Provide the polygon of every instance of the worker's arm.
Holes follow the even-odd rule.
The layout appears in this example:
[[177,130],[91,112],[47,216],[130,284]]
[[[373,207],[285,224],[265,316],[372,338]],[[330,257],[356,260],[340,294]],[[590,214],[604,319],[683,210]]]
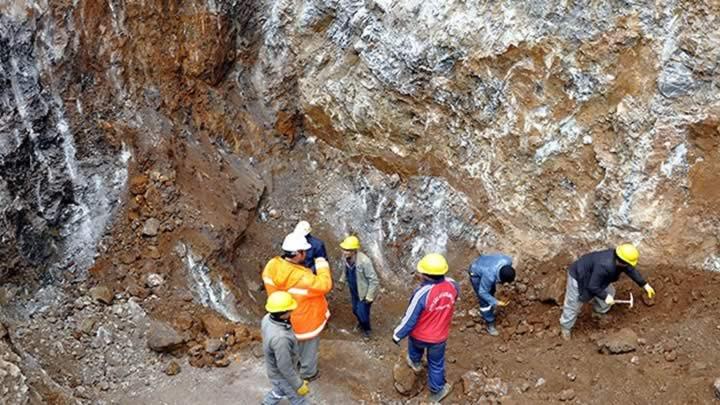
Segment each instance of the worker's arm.
[[646,281],[639,272],[635,268],[629,267],[626,271],[627,274],[638,286],[643,287],[648,283]]
[[399,325],[395,328],[393,336],[393,341],[398,342],[408,336],[415,326],[421,314],[425,307],[425,303],[428,291],[429,291],[431,286],[424,286],[417,290],[411,299],[410,303]]
[[608,294],[607,294],[606,290],[609,284],[608,279],[607,271],[604,267],[597,265],[593,265],[591,276],[588,285],[588,289],[591,294],[596,297],[602,300],[606,299]]
[[298,374],[296,365],[293,360],[292,343],[290,339],[286,337],[278,337],[272,340],[272,345],[274,352],[277,366],[286,381],[292,386],[293,390],[296,390],[303,385],[303,381]]
[[495,284],[495,281],[486,275],[482,275],[481,279],[479,284],[477,293],[479,297],[492,307],[497,306],[497,300],[490,292]]
[[366,296],[363,298],[367,301],[371,302],[375,299],[375,294],[379,285],[379,280],[377,274],[371,261],[369,259],[363,263],[363,272],[368,281],[368,290]]
[[327,255],[325,246],[323,242],[319,240],[318,241],[318,246],[316,254],[316,258],[318,257],[327,258]]
[[272,258],[266,265],[262,273],[263,284],[265,288],[267,294],[269,295],[276,290],[276,288],[271,276],[271,269],[275,264],[276,258]]
[[315,260],[317,274],[306,272],[297,284],[287,292],[294,294],[310,296],[321,296],[327,294],[332,288],[332,278],[330,268],[328,262],[323,258],[319,258]]

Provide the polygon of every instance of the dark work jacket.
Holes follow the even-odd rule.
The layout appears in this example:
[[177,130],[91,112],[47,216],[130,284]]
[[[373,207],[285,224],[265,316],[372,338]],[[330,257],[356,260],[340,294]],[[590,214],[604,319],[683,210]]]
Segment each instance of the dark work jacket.
[[595,297],[603,300],[607,298],[606,288],[612,283],[617,281],[621,273],[625,273],[636,283],[640,286],[644,286],[646,282],[640,274],[635,268],[629,267],[625,268],[616,266],[616,261],[614,248],[601,251],[592,252],[583,256],[572,264],[569,271],[571,277],[578,281],[580,301],[586,302]]
[[304,264],[304,266],[311,269],[315,274],[316,270],[314,260],[320,257],[327,259],[327,256],[324,243],[319,239],[315,237],[310,234],[306,235],[306,239],[311,246],[311,248],[307,252]]

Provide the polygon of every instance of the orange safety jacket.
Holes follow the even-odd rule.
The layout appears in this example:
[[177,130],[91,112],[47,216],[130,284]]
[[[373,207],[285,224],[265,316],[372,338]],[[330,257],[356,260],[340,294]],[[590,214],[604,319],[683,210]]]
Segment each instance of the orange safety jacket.
[[332,290],[332,278],[329,265],[325,259],[319,259],[315,261],[317,274],[313,274],[311,270],[301,265],[293,263],[280,257],[275,257],[268,262],[263,270],[262,277],[265,288],[268,295],[276,291],[285,291],[292,295],[298,304],[297,308],[292,312],[290,320],[294,332],[298,340],[307,340],[318,336],[325,326],[330,316],[325,294]]

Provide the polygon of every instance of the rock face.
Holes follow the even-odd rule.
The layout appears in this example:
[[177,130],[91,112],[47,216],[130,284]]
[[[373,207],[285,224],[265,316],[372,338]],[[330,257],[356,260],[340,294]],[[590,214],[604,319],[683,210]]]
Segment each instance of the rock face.
[[635,351],[637,348],[638,337],[636,333],[630,329],[624,328],[619,331],[612,333],[605,337],[597,341],[598,351],[608,354],[620,354]]

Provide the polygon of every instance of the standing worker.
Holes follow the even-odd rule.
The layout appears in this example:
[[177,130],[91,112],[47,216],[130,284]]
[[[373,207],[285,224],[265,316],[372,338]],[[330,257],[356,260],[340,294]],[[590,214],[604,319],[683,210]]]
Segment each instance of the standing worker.
[[512,265],[512,259],[507,255],[496,253],[497,254],[480,255],[471,265],[469,269],[470,280],[473,288],[478,299],[482,316],[486,323],[488,334],[492,336],[499,336],[495,323],[495,312],[497,307],[504,307],[508,305],[508,301],[498,300],[494,297],[497,283],[509,283],[514,281],[515,277],[515,270]]
[[327,260],[327,256],[325,246],[323,241],[310,234],[312,230],[309,222],[303,220],[298,223],[295,228],[294,233],[298,233],[304,236],[306,240],[312,247],[307,252],[304,263],[305,267],[310,268],[316,274],[315,259],[318,258],[322,258]]
[[598,314],[606,314],[614,303],[615,287],[611,284],[618,280],[621,273],[626,273],[635,283],[646,291],[648,297],[652,299],[655,295],[654,289],[647,283],[636,269],[639,259],[639,252],[633,244],[622,244],[613,249],[609,249],[586,254],[572,264],[568,272],[566,289],[563,310],[560,320],[562,338],[568,341],[571,337],[571,331],[581,310],[583,303],[593,300],[593,311]]
[[454,306],[460,291],[459,285],[452,279],[444,276],[448,271],[448,264],[445,258],[439,254],[434,253],[426,255],[418,264],[417,268],[422,280],[421,286],[414,291],[405,314],[400,323],[395,330],[392,339],[396,345],[409,334],[407,363],[416,372],[422,371],[422,356],[427,349],[428,375],[428,384],[431,394],[428,399],[433,402],[439,402],[449,394],[453,386],[445,381],[445,350],[454,311]]
[[370,311],[379,282],[376,272],[371,261],[367,255],[360,251],[360,240],[355,236],[347,236],[340,246],[343,251],[343,257],[342,261],[346,271],[341,275],[340,282],[343,285],[346,279],[351,297],[352,311],[358,321],[358,325],[365,338],[369,338],[371,333]]
[[303,265],[307,252],[311,247],[302,234],[292,233],[285,237],[282,245],[283,255],[270,260],[265,267],[262,276],[266,292],[270,294],[276,291],[285,291],[291,294],[298,304],[290,319],[293,330],[299,342],[300,358],[300,371],[302,379],[311,380],[316,378],[318,374],[317,366],[318,360],[319,335],[324,328],[330,315],[325,295],[332,289],[332,279],[329,264],[324,258],[316,258],[315,263],[317,270],[317,275]]
[[308,404],[305,397],[309,392],[308,382],[300,378],[298,369],[299,351],[298,342],[290,327],[290,319],[292,311],[296,309],[298,304],[289,293],[282,291],[277,291],[269,295],[265,307],[268,313],[262,320],[261,325],[262,340],[267,374],[272,384],[272,390],[265,395],[262,405],[274,405],[284,398],[288,398],[292,405]]

